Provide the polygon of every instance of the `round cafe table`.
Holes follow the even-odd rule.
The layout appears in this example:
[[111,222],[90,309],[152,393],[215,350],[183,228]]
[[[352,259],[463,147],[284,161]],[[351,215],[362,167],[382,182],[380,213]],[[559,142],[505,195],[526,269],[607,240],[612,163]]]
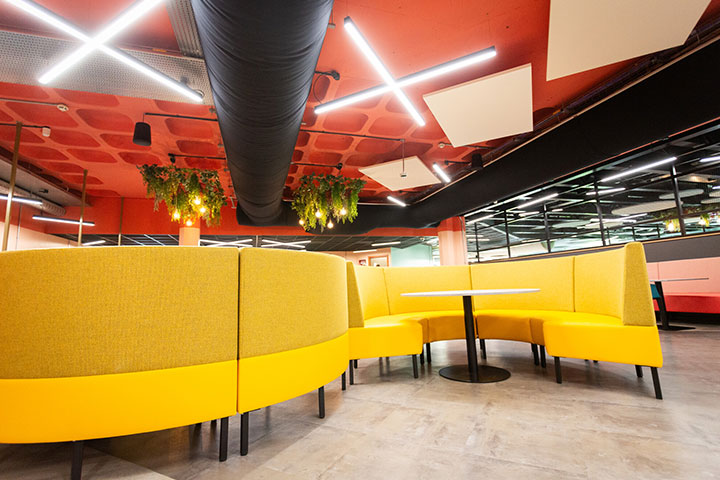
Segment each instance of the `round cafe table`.
[[510,372],[504,369],[487,365],[478,365],[475,339],[476,337],[472,301],[473,296],[493,295],[516,294],[538,292],[538,288],[526,288],[522,289],[502,289],[468,290],[438,291],[403,293],[402,296],[413,297],[458,296],[463,297],[463,304],[467,355],[468,361],[467,365],[454,365],[442,368],[439,372],[441,376],[450,380],[472,383],[487,383],[503,381],[510,377]]

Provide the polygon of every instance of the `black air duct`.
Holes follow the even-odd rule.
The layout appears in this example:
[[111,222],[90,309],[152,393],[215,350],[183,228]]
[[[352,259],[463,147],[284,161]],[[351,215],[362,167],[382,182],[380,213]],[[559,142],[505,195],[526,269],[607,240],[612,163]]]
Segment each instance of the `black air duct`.
[[326,31],[333,0],[191,0],[209,76],[229,167],[239,205],[238,216],[245,214],[252,224],[268,225],[277,223],[282,212],[281,197],[310,89],[312,79]]

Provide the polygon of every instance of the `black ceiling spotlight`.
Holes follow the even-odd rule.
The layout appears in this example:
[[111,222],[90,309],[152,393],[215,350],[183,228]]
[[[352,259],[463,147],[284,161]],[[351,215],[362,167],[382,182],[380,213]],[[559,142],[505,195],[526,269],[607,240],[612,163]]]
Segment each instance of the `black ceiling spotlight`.
[[340,75],[337,71],[333,70],[329,71],[317,71],[317,70],[313,73],[320,75],[324,75],[332,77],[333,79],[337,81],[340,79]]
[[174,165],[176,162],[176,155],[172,153],[170,153],[168,154],[170,162]]
[[141,122],[136,122],[133,135],[133,143],[142,146],[151,146],[151,128],[149,124],[143,121]]

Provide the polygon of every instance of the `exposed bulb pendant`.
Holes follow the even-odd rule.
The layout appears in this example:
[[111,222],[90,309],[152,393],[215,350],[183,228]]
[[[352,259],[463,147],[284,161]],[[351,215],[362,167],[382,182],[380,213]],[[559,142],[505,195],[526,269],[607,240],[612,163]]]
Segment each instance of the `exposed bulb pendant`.
[[335,225],[331,222],[333,221],[329,221],[327,225],[327,228],[332,229],[334,226]]
[[339,212],[341,216],[343,216],[347,214],[347,210],[343,207],[344,208],[341,208],[340,212]]
[[315,214],[316,218],[320,218],[322,217],[322,213],[319,209]]

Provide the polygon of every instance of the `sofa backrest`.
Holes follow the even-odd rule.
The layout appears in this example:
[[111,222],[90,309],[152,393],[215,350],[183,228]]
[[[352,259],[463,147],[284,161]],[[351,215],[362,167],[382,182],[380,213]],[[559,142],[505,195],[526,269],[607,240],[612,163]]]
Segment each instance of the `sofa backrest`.
[[238,251],[226,248],[211,249],[180,247],[96,247],[17,251],[0,253],[0,352],[0,378],[39,378],[70,377],[124,373],[206,364],[237,359],[237,303]]
[[642,325],[655,326],[655,320],[644,250],[642,244],[634,242],[615,250],[575,256],[575,310],[579,312],[592,313],[613,316],[621,319],[625,325]]
[[479,264],[470,266],[472,289],[536,288],[540,288],[540,292],[518,294],[481,296],[473,297],[474,309],[529,309],[542,310],[573,311],[574,307],[573,282],[573,270],[574,264],[573,257],[559,257],[555,258]]
[[348,302],[345,261],[340,257],[326,254],[257,248],[245,248],[240,251],[239,310],[239,359],[275,353],[317,344],[337,338],[348,331]]
[[401,293],[453,290],[467,290],[471,288],[470,273],[468,266],[442,266],[438,267],[390,267],[384,268],[390,314],[406,313],[443,310],[463,310],[462,297],[402,297]]
[[363,327],[365,319],[389,315],[389,310],[384,272],[382,267],[358,266],[347,262],[349,323],[349,327]]

